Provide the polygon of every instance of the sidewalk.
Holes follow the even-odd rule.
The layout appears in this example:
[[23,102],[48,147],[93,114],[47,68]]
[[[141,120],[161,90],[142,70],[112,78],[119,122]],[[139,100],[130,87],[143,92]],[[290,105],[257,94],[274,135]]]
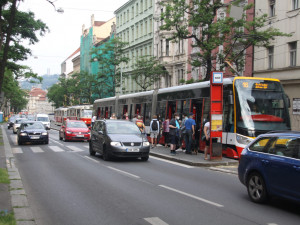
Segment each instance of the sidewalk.
[[171,155],[170,152],[170,148],[166,148],[160,145],[156,147],[151,149],[150,151],[150,155],[161,158],[180,163],[193,166],[204,167],[209,167],[210,169],[217,170],[224,172],[227,172],[232,171],[232,173],[236,174],[237,172],[238,160],[223,157],[222,160],[204,160],[204,153],[199,153],[191,155],[185,154],[185,152],[184,151],[180,149],[176,150],[176,155]]

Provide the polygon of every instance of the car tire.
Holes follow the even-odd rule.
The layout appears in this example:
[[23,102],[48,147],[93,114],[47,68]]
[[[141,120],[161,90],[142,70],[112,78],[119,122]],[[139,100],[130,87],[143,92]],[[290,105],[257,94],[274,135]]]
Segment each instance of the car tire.
[[109,161],[110,160],[110,156],[106,149],[103,147],[103,152],[102,157],[104,161]]
[[97,153],[93,150],[92,143],[93,142],[89,142],[89,152],[91,156],[95,156],[96,154]]
[[144,156],[146,157],[141,157],[141,160],[144,161],[148,161],[149,157],[150,156]]
[[65,134],[64,133],[63,140],[64,142],[68,142],[67,141]]
[[252,173],[247,177],[247,189],[250,200],[256,203],[263,203],[267,201],[267,192],[265,182],[263,178],[259,173],[256,172]]

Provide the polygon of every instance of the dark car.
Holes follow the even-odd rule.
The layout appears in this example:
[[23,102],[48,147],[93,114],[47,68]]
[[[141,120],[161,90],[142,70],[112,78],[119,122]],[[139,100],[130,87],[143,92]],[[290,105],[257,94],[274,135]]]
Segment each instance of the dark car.
[[73,140],[86,141],[90,140],[90,131],[86,124],[82,121],[78,120],[65,120],[64,123],[59,131],[59,139],[64,141]]
[[249,197],[253,202],[260,203],[265,202],[269,197],[274,196],[285,198],[298,202],[300,202],[300,132],[275,132],[273,133],[264,134],[259,136],[246,147],[242,152],[238,171],[239,179],[247,188]]
[[18,128],[17,137],[18,145],[22,145],[22,144],[27,142],[34,143],[41,143],[48,144],[49,142],[49,135],[47,131],[42,123],[37,121],[24,121],[26,122],[22,122],[22,123],[19,129]]
[[112,157],[134,157],[136,158],[141,157],[142,161],[147,161],[149,158],[150,145],[145,136],[134,123],[128,121],[122,120],[97,120],[94,124],[91,131],[91,137],[90,141],[89,146],[90,155],[95,155],[96,151],[97,152],[102,155],[104,160],[108,160]]
[[14,123],[17,118],[17,116],[11,116],[8,121],[7,123],[7,127],[9,130],[12,126],[13,128]]

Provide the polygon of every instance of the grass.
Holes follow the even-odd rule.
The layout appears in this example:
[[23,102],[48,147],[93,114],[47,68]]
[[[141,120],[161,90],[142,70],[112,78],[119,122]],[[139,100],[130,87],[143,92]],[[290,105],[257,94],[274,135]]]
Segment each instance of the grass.
[[9,184],[10,182],[8,174],[6,169],[2,168],[0,168],[0,183],[2,183]]
[[16,221],[14,217],[14,214],[13,213],[9,213],[2,211],[0,213],[0,225],[16,225]]

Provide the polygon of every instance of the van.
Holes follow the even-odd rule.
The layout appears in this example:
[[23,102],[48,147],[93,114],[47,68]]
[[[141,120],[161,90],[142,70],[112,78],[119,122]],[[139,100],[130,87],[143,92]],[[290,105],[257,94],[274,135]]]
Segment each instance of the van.
[[46,114],[37,114],[36,117],[36,119],[34,120],[42,122],[46,129],[50,130],[50,120],[48,115]]

